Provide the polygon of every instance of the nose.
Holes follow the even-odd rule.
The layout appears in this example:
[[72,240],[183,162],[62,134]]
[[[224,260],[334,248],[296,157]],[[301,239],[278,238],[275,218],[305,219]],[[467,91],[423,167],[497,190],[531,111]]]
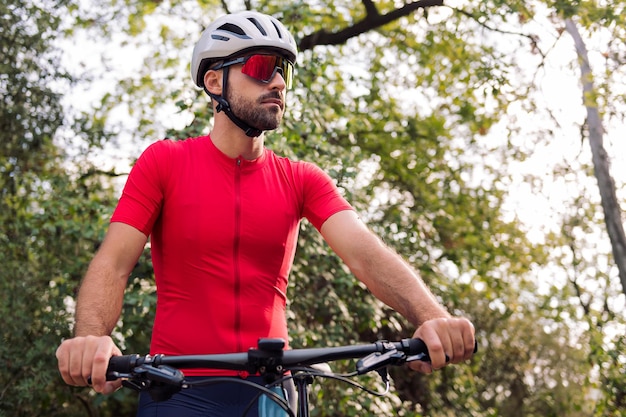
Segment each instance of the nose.
[[270,85],[272,89],[276,89],[283,90],[286,88],[286,82],[284,78],[284,74],[282,69],[277,67],[276,67],[272,76],[269,82]]

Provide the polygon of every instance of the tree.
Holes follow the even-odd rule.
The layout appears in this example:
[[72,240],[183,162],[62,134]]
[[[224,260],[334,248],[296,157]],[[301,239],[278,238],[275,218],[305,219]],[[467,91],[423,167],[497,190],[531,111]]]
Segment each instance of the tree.
[[[2,97],[0,116],[3,138],[0,156],[0,217],[3,225],[0,234],[3,249],[0,254],[2,268],[0,285],[2,316],[12,318],[4,321],[0,349],[3,364],[0,379],[0,411],[12,410],[17,415],[27,415],[39,405],[32,403],[19,392],[34,391],[33,398],[38,402],[50,404],[51,399],[44,390],[53,386],[53,369],[45,369],[52,361],[45,359],[45,348],[62,330],[62,326],[54,326],[50,316],[63,305],[63,297],[42,296],[48,286],[49,278],[42,280],[42,275],[54,271],[41,270],[49,265],[36,255],[37,247],[52,239],[56,231],[53,223],[42,221],[48,213],[41,196],[47,194],[50,183],[41,178],[43,173],[55,171],[54,164],[59,158],[51,137],[59,127],[62,114],[58,96],[46,84],[60,75],[54,70],[57,57],[49,47],[49,38],[58,20],[55,16],[30,4],[17,5],[10,2],[1,2],[2,29],[0,40],[3,56],[0,86]],[[33,346],[32,350],[25,350],[24,346]]]
[[[307,2],[246,2],[245,6],[278,16],[295,31],[301,50],[296,88],[290,93],[285,127],[268,137],[268,144],[280,153],[316,162],[331,174],[370,226],[417,268],[450,309],[471,316],[478,330],[479,352],[471,364],[446,369],[428,377],[397,370],[392,376],[396,395],[383,399],[346,393],[345,387],[324,384],[314,395],[325,406],[316,408],[315,415],[359,415],[364,408],[381,415],[394,413],[407,416],[490,415],[619,415],[623,400],[623,338],[612,338],[603,326],[624,326],[621,314],[586,301],[595,294],[580,283],[590,281],[586,247],[579,246],[581,237],[595,228],[596,206],[591,198],[571,207],[575,215],[562,214],[562,232],[546,238],[544,244],[532,243],[524,232],[524,225],[504,212],[515,177],[510,167],[532,154],[534,146],[555,136],[551,126],[537,122],[536,139],[530,146],[519,139],[525,128],[510,118],[514,108],[538,115],[543,108],[534,95],[536,85],[515,51],[535,52],[533,63],[540,69],[547,58],[545,43],[531,23],[547,10],[560,17],[572,2],[469,1],[454,9],[439,1],[398,3],[361,1]],[[143,134],[154,140],[161,135],[179,139],[207,132],[212,117],[205,97],[185,84],[187,58],[177,55],[212,17],[239,3],[215,2],[127,0],[85,9],[67,3],[68,15],[76,19],[74,34],[92,33],[95,40],[122,31],[129,35],[122,41],[139,51],[147,45],[154,47],[136,73],[103,96],[99,108],[76,123],[91,148],[116,137],[141,144]],[[39,260],[27,273],[38,279],[37,300],[71,300],[85,263],[97,242],[113,201],[104,174],[82,161],[37,176],[38,193],[20,193],[20,210],[2,211],[2,224],[9,224],[7,212],[24,228],[10,237],[29,236],[22,245],[39,245],[21,258]],[[290,326],[294,346],[332,345],[383,338],[405,337],[413,331],[393,312],[376,302],[329,250],[308,223],[304,222],[291,282]],[[149,257],[143,258],[130,282],[123,320],[116,335],[127,352],[146,352],[153,298]],[[48,404],[66,403],[63,409],[49,411],[44,415],[83,415],[86,407],[91,415],[132,415],[133,399],[122,391],[111,397],[91,396],[89,391],[50,385]],[[45,326],[40,336],[48,342],[33,351],[51,362],[51,349],[68,331],[66,306],[56,304],[49,311],[30,305],[28,317],[40,315]],[[98,142],[97,133],[111,129],[111,111],[122,107],[138,122]],[[174,105],[191,120],[184,129],[165,129],[161,107]],[[606,279],[606,291],[596,299],[611,301],[611,273],[597,270],[597,277]],[[65,207],[77,207],[74,217],[60,224],[52,222]],[[18,390],[12,395],[24,404],[40,404],[39,398]],[[10,264],[16,275],[1,281],[15,284],[25,262],[18,259]],[[36,152],[39,159],[54,154],[67,163],[59,148]],[[619,2],[602,10],[619,17]],[[595,8],[576,3],[578,16]],[[55,230],[55,235],[31,234],[34,229]],[[82,261],[72,265],[63,259],[69,253]],[[59,236],[71,236],[70,243],[58,246]],[[565,284],[550,276],[566,274]],[[3,358],[18,358],[16,351],[7,352]],[[23,408],[32,415],[39,411]]]
[[581,67],[581,78],[583,86],[583,98],[587,111],[588,138],[593,157],[594,166],[602,203],[607,230],[612,244],[613,256],[617,266],[624,294],[626,294],[626,240],[622,220],[622,215],[615,187],[615,182],[610,172],[610,164],[607,153],[603,145],[603,128],[597,101],[595,97],[597,93],[593,81],[593,76],[586,47],[574,21],[571,17],[565,19],[565,28],[574,40]]
[[60,133],[67,129],[94,143],[107,136],[95,120],[77,114],[73,121],[69,120],[61,101],[60,86],[67,87],[72,79],[60,66],[60,52],[54,45],[54,40],[62,27],[62,9],[71,5],[70,1],[29,2],[2,2],[0,8],[2,23],[0,46],[4,58],[0,75],[0,125],[3,139],[0,148],[0,236],[2,249],[0,253],[0,314],[4,317],[0,347],[0,415],[25,416],[84,415],[85,409],[91,407],[88,391],[59,386],[59,379],[54,352],[61,338],[70,336],[72,297],[89,258],[100,241],[114,194],[104,175],[85,161],[71,161],[63,150]]

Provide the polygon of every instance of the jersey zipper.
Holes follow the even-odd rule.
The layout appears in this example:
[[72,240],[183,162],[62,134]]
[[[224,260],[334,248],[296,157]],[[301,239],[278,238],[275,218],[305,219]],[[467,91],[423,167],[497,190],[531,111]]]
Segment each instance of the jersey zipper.
[[236,352],[242,351],[241,330],[241,302],[240,287],[241,283],[239,258],[241,231],[241,198],[240,194],[241,190],[241,158],[236,159],[236,165],[234,181],[235,213],[233,250],[234,284],[234,295],[235,299],[234,306],[234,327],[236,342]]

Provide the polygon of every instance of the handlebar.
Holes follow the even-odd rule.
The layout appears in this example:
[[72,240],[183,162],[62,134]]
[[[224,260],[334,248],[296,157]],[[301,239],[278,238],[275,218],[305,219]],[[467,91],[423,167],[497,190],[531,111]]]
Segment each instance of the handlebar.
[[[388,390],[389,382],[386,376],[386,367],[390,365],[398,365],[417,360],[430,362],[427,346],[421,339],[403,339],[399,342],[379,341],[373,343],[349,346],[284,350],[286,344],[283,339],[259,339],[257,348],[250,348],[248,352],[220,354],[167,356],[161,354],[140,356],[135,354],[111,357],[107,370],[107,380],[121,379],[124,386],[140,391],[147,390],[155,401],[161,401],[167,399],[183,388],[189,388],[192,384],[180,369],[193,368],[206,368],[228,370],[245,371],[265,377],[266,381],[275,381],[284,377],[286,371],[321,376],[308,366],[316,364],[345,359],[358,359],[355,372],[348,376],[361,375],[375,370],[385,379]],[[350,383],[349,379],[334,373],[331,377]],[[256,387],[269,395],[275,395],[264,387]],[[379,395],[360,385],[354,385],[371,393]],[[285,405],[280,404],[284,409],[289,410]],[[478,349],[475,343],[474,352]]]
[[247,371],[254,374],[258,373],[281,372],[294,368],[332,361],[347,359],[361,359],[357,365],[357,373],[362,374],[390,364],[399,364],[410,361],[417,360],[429,361],[428,351],[424,342],[419,339],[404,339],[398,342],[379,341],[369,344],[349,346],[284,350],[285,342],[281,339],[260,339],[257,348],[251,348],[248,352],[221,354],[166,356],[162,354],[141,356],[136,354],[111,357],[107,371],[107,380],[119,379],[133,372],[136,368],[149,366],[157,368],[163,366],[167,366],[175,368],[207,368],[229,370]]

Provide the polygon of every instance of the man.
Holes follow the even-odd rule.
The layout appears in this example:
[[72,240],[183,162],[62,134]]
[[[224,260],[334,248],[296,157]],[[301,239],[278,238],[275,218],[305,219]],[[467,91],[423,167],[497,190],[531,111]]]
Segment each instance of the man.
[[[297,52],[294,39],[278,20],[252,11],[222,16],[206,28],[194,50],[191,69],[194,82],[211,96],[215,115],[213,128],[209,136],[175,142],[167,140],[154,143],[143,153],[132,170],[104,240],[85,274],[77,299],[75,337],[64,341],[57,350],[59,369],[66,384],[85,386],[90,378],[96,392],[112,393],[121,383],[104,381],[109,357],[122,354],[110,337],[120,315],[126,282],[150,235],[158,298],[150,352],[173,355],[241,352],[253,347],[261,336],[288,339],[285,312],[287,280],[295,252],[299,221],[305,216],[357,277],[377,297],[407,318],[417,329],[414,336],[423,339],[428,347],[432,363],[411,362],[412,369],[427,373],[451,363],[458,363],[471,357],[474,346],[474,328],[467,319],[452,317],[435,299],[414,270],[367,229],[327,175],[313,164],[280,158],[264,146],[264,131],[277,129],[283,117],[286,89],[291,85]],[[241,402],[245,406],[253,393],[237,394],[232,387],[211,386],[205,391],[184,390],[162,404],[141,395],[139,416],[188,415],[187,410],[196,409],[207,415],[236,415]],[[255,380],[256,376],[206,369],[185,370],[189,377],[234,376]]]

